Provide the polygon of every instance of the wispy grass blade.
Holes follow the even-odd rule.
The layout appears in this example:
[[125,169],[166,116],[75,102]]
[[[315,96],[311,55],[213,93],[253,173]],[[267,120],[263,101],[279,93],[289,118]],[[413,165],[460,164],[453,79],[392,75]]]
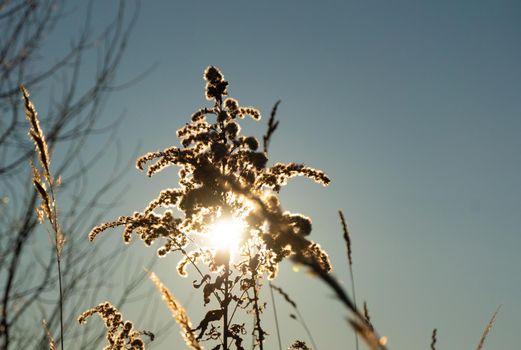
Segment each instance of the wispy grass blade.
[[181,334],[186,343],[191,349],[196,350],[205,350],[196,339],[193,333],[192,329],[192,325],[190,320],[185,310],[181,305],[175,298],[168,288],[164,285],[155,273],[149,271],[148,273],[150,278],[157,288],[161,294],[163,299],[171,312],[173,317],[180,327],[181,329]]
[[346,248],[349,266],[352,266],[353,262],[352,257],[352,244],[349,231],[348,229],[346,220],[344,215],[342,211],[338,209],[338,212],[340,219],[343,231],[343,237],[346,244]]
[[[351,289],[353,297],[353,301],[356,308],[357,307],[354,277],[353,269],[352,248],[352,244],[350,235],[345,217],[342,211],[338,209],[338,212],[340,219],[343,231],[343,236],[346,246],[346,250],[350,275],[351,283]],[[359,348],[358,336],[355,333],[355,349],[358,350]]]
[[298,316],[298,320],[299,322],[305,330],[315,350],[319,350],[315,342],[311,332],[308,327],[303,317],[300,312],[296,302],[291,299],[288,293],[284,291],[281,287],[274,285],[270,282],[270,289],[273,290],[277,291],[285,300],[285,301],[293,307]]
[[269,283],[270,289],[270,293],[272,301],[273,308],[274,314],[274,318],[276,327],[279,350],[282,350],[282,344],[280,334],[280,330],[277,313],[276,306],[276,304],[273,292],[274,287],[270,281]]
[[266,133],[267,134],[263,136],[263,144],[264,152],[267,153],[268,151],[270,141],[273,134],[277,128],[279,124],[279,121],[275,121],[276,113],[279,105],[281,101],[280,100],[275,103],[275,104],[272,109],[269,120],[268,121],[268,128]]
[[494,324],[498,313],[501,307],[500,305],[496,310],[492,316],[483,332],[477,347],[476,350],[482,350],[483,347],[486,339]]

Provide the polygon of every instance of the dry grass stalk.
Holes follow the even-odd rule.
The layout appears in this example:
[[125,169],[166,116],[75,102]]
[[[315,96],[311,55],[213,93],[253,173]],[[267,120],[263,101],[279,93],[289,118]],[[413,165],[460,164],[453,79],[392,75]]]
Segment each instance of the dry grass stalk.
[[33,140],[42,166],[48,182],[51,183],[50,168],[50,158],[48,149],[43,132],[40,125],[37,112],[34,105],[29,98],[29,94],[26,88],[21,84],[20,89],[23,95],[26,116],[31,126],[29,130],[29,135]]
[[349,319],[349,322],[355,330],[366,342],[372,350],[384,350],[386,349],[385,345],[387,341],[387,337],[379,337],[373,327],[368,324],[365,318],[356,307],[353,302],[339,282],[335,278],[325,271],[323,269],[317,261],[313,259],[304,259],[300,256],[296,255],[293,260],[306,266],[320,279],[332,289],[339,300],[341,302],[354,314],[355,318],[353,319]]
[[488,335],[492,328],[493,324],[494,324],[498,313],[501,307],[502,306],[499,306],[494,313],[491,318],[483,332],[477,347],[476,350],[481,350]]
[[368,309],[367,303],[368,302],[364,301],[363,308],[364,316],[366,321],[371,328],[374,329],[373,324],[372,326],[370,315]]
[[57,349],[55,341],[50,332],[48,328],[47,324],[45,320],[42,320],[42,325],[43,327],[48,340],[49,349],[51,350],[55,350]]
[[343,231],[343,237],[346,244],[346,248],[349,266],[352,266],[353,263],[352,258],[352,248],[350,235],[348,230],[346,221],[343,213],[340,209],[338,211],[340,218]]
[[431,350],[436,350],[437,334],[437,330],[438,329],[434,328],[432,333],[431,340]]
[[[304,215],[283,211],[277,193],[292,177],[305,176],[325,186],[331,182],[325,173],[302,164],[292,163],[277,163],[270,167],[266,152],[259,151],[259,142],[254,136],[241,136],[239,121],[249,114],[255,121],[260,119],[259,111],[251,107],[241,107],[237,100],[228,96],[228,83],[217,68],[209,66],[202,75],[206,83],[205,96],[213,103],[213,107],[200,108],[192,116],[192,122],[176,131],[182,147],[172,146],[161,151],[148,153],[138,159],[135,165],[143,171],[148,163],[147,175],[151,176],[170,166],[179,166],[179,187],[164,190],[144,210],[94,228],[88,237],[92,240],[104,230],[124,225],[124,240],[127,244],[136,232],[145,245],[150,246],[158,239],[165,243],[156,251],[160,257],[173,252],[182,252],[186,257],[179,266],[179,272],[184,275],[187,262],[207,265],[210,274],[204,275],[198,270],[202,279],[193,284],[194,288],[202,288],[204,305],[215,299],[220,307],[209,311],[194,331],[199,331],[196,341],[220,341],[223,349],[228,350],[230,345],[242,350],[243,336],[248,333],[242,324],[232,323],[234,311],[240,309],[247,313],[255,312],[257,320],[255,325],[258,345],[261,350],[264,337],[259,318],[263,308],[259,302],[258,287],[262,278],[272,279],[276,277],[279,265],[284,259],[289,258],[299,262],[305,261],[326,274],[331,270],[330,258],[320,245],[306,238],[311,233],[312,221]],[[214,235],[211,226],[230,219],[239,220],[243,223],[241,242],[236,253],[238,261],[230,263],[230,252],[207,243],[197,247],[197,258],[186,252],[189,246],[199,245],[193,240]],[[270,138],[277,125],[274,108],[266,140]],[[181,215],[177,218],[170,207],[176,207]],[[233,308],[232,314],[228,313],[229,308]],[[155,211],[159,207],[166,210]],[[221,327],[215,325],[222,321]]]
[[[351,238],[343,212],[339,209],[338,212],[340,219],[343,231],[343,237],[346,244],[346,249],[348,260],[349,269],[351,282],[351,289],[353,296],[353,301],[356,308],[357,304],[356,301],[356,297],[354,277],[353,269],[352,250]],[[355,346],[356,350],[360,349],[359,348],[358,337],[355,333]]]
[[41,208],[37,209],[37,213],[41,223],[46,216],[51,225],[54,235],[54,245],[57,263],[59,284],[59,289],[60,329],[61,333],[60,340],[62,350],[64,349],[63,340],[64,336],[63,315],[63,295],[61,265],[61,254],[64,246],[65,240],[64,236],[58,224],[56,202],[54,191],[55,184],[50,171],[51,160],[43,131],[40,126],[37,112],[34,105],[30,100],[28,90],[21,84],[20,89],[22,93],[24,102],[26,116],[30,124],[29,135],[34,142],[40,164],[43,170],[43,177],[38,169],[31,163],[31,167],[33,176],[33,183],[42,200]]
[[387,342],[387,337],[378,337],[372,328],[365,321],[361,320],[350,319],[349,322],[357,334],[365,341],[367,346],[372,350],[385,350],[386,348],[385,346]]
[[163,299],[171,312],[173,317],[178,324],[181,328],[181,334],[186,343],[191,349],[196,350],[204,350],[195,337],[192,330],[192,325],[190,320],[185,309],[181,305],[174,297],[167,287],[163,284],[156,274],[152,272],[148,272],[150,278],[157,288],[161,294]]
[[45,216],[49,221],[55,234],[54,239],[55,247],[57,255],[61,255],[65,242],[65,238],[57,222],[57,211],[54,190],[56,184],[51,174],[50,168],[51,160],[44,134],[39,121],[37,112],[34,105],[29,98],[29,93],[25,87],[21,84],[20,89],[22,93],[25,107],[26,116],[30,124],[29,135],[34,142],[38,157],[39,163],[43,171],[43,175],[31,162],[31,168],[33,176],[33,183],[42,200],[42,204],[40,209],[38,209],[38,216],[41,222]]
[[270,280],[269,284],[270,288],[270,295],[271,297],[273,310],[274,314],[274,318],[276,327],[278,344],[279,346],[279,350],[282,350],[282,343],[280,333],[280,329],[278,319],[276,304],[273,292],[274,287]]
[[280,100],[275,103],[275,104],[272,109],[269,120],[268,121],[268,128],[266,133],[267,134],[263,136],[263,144],[264,152],[267,153],[269,147],[269,143],[273,134],[277,128],[279,124],[279,121],[275,121],[275,118],[278,107],[281,101]]
[[[270,287],[271,289],[276,291],[283,297],[285,301],[291,305],[295,310],[298,316],[298,320],[301,324],[306,332],[315,350],[319,349],[318,348],[315,342],[311,332],[308,327],[303,317],[300,312],[298,307],[295,301],[291,299],[288,293],[284,291],[281,287],[274,285],[270,282]],[[291,318],[295,318],[294,315],[290,315],[294,317]]]

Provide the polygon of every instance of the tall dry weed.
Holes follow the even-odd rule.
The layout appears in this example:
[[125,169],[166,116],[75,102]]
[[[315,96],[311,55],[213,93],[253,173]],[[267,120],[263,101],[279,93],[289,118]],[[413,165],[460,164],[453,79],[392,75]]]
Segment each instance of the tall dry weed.
[[[304,176],[326,187],[331,181],[324,172],[299,163],[278,163],[268,166],[268,151],[270,140],[279,123],[275,118],[279,101],[275,104],[268,122],[268,130],[263,139],[263,151],[259,150],[259,142],[255,137],[242,135],[240,121],[248,116],[257,122],[262,116],[256,108],[240,105],[237,100],[228,96],[229,83],[216,67],[210,66],[204,72],[205,96],[213,105],[200,108],[192,114],[190,122],[178,129],[176,133],[181,145],[145,154],[137,159],[136,167],[150,177],[172,166],[179,167],[177,187],[165,188],[140,211],[94,227],[88,236],[91,241],[107,229],[123,227],[123,242],[130,243],[135,235],[147,246],[161,242],[156,254],[161,257],[177,252],[181,257],[176,269],[180,276],[187,277],[192,269],[197,275],[192,288],[201,291],[202,305],[209,308],[196,327],[192,326],[186,311],[154,273],[150,273],[151,280],[156,285],[173,317],[179,325],[186,344],[193,349],[203,349],[202,344],[208,342],[213,350],[245,349],[245,335],[249,333],[244,323],[239,323],[234,316],[240,312],[254,316],[254,323],[249,332],[252,336],[252,349],[264,349],[267,332],[263,329],[261,319],[267,305],[261,302],[261,289],[267,279],[270,284],[270,292],[277,291],[296,311],[303,322],[295,302],[279,287],[274,286],[271,281],[277,277],[280,262],[289,260],[304,266],[329,287],[350,313],[348,321],[356,334],[356,348],[359,336],[371,350],[386,350],[387,338],[379,336],[371,322],[366,302],[362,312],[356,305],[353,269],[352,242],[343,213],[339,211],[351,280],[352,298],[330,271],[332,267],[328,255],[319,244],[309,239],[312,229],[312,221],[308,216],[284,210],[278,195],[280,190],[294,176]],[[80,323],[94,313],[99,313],[106,323],[110,347],[123,337],[128,341],[119,344],[125,349],[138,339],[139,332],[131,330],[109,303],[104,303],[80,315]],[[297,340],[289,349],[310,349],[303,341]],[[495,318],[495,313],[478,346],[479,350]],[[237,231],[229,246],[222,246],[218,241],[227,241]],[[433,332],[431,349],[435,346],[437,334]],[[311,342],[316,346],[309,330],[304,324]],[[273,297],[271,307],[275,308],[275,301]],[[139,341],[140,349],[146,345]],[[221,232],[216,231],[215,227],[221,227]],[[121,333],[121,325],[126,333]]]
[[[165,189],[141,211],[98,226],[89,233],[89,239],[93,240],[106,229],[123,226],[123,241],[129,243],[135,232],[148,247],[158,240],[163,242],[157,253],[160,257],[178,251],[182,256],[177,269],[181,276],[188,276],[188,266],[193,266],[200,279],[193,286],[202,290],[203,304],[208,306],[212,300],[220,306],[208,311],[205,316],[189,334],[195,333],[195,341],[217,343],[225,350],[232,346],[243,349],[246,330],[244,324],[234,323],[235,314],[240,311],[254,315],[254,346],[263,350],[266,334],[260,322],[265,307],[260,303],[262,280],[276,278],[280,261],[286,259],[313,264],[325,275],[331,270],[328,254],[318,244],[308,239],[311,232],[311,221],[308,217],[283,210],[277,193],[294,176],[304,176],[326,186],[331,181],[322,171],[297,163],[268,165],[267,151],[270,139],[279,124],[275,119],[277,103],[272,111],[266,135],[263,139],[264,151],[259,151],[259,141],[254,137],[241,135],[240,120],[249,117],[257,121],[262,117],[256,108],[240,105],[236,99],[228,97],[228,82],[216,67],[208,67],[202,76],[206,82],[205,96],[214,105],[200,108],[191,116],[191,122],[176,131],[182,147],[173,146],[160,151],[148,153],[137,159],[136,167],[143,171],[148,164],[147,175],[151,176],[173,165],[180,168],[178,187]],[[224,223],[239,222],[241,227],[235,251],[212,245],[212,227]],[[182,215],[177,218],[171,208],[177,209]]]
[[[61,255],[65,242],[65,238],[58,222],[58,217],[55,194],[55,188],[59,183],[59,178],[56,182],[51,173],[51,159],[43,130],[40,125],[37,112],[33,104],[29,98],[29,93],[25,87],[21,84],[20,89],[22,93],[25,109],[26,117],[30,124],[29,135],[34,143],[41,170],[31,163],[31,167],[33,176],[32,178],[34,186],[41,198],[42,202],[40,206],[37,210],[39,221],[43,222],[46,218],[49,222],[52,229],[52,241],[53,241],[58,270],[59,288],[60,328],[60,339],[61,349],[64,349],[63,297],[62,277],[61,268]],[[50,340],[52,337],[46,327],[45,328]],[[54,341],[50,341],[51,349]]]

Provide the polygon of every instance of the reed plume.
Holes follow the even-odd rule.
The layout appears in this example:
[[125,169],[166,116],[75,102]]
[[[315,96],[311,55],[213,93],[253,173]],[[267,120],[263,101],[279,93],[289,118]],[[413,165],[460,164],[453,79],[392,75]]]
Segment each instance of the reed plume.
[[[356,308],[357,306],[356,297],[356,293],[353,269],[352,248],[352,244],[349,230],[348,229],[346,220],[342,211],[338,209],[338,213],[340,218],[341,224],[343,231],[343,236],[346,246],[346,250],[348,261],[349,271],[351,282],[351,290],[353,297],[353,301]],[[359,348],[358,337],[355,333],[355,346],[356,350],[360,349]]]
[[[30,124],[29,133],[30,138],[33,140],[40,165],[42,169],[42,174],[38,168],[31,163],[32,177],[33,184],[43,202],[37,210],[37,214],[41,224],[45,218],[49,221],[53,232],[54,247],[57,264],[59,284],[60,333],[60,339],[61,349],[64,350],[63,295],[61,265],[61,255],[65,242],[65,238],[61,229],[58,223],[58,218],[55,194],[55,186],[60,184],[58,180],[55,184],[50,168],[51,164],[51,159],[45,137],[38,118],[38,114],[34,105],[29,98],[29,93],[25,87],[21,84],[20,89],[24,103],[26,117]],[[45,327],[47,334],[50,335],[47,328]]]
[[193,335],[192,326],[191,322],[185,310],[181,305],[175,298],[168,288],[163,284],[156,274],[152,272],[148,272],[150,278],[161,294],[162,298],[165,302],[172,315],[172,316],[181,329],[181,334],[187,346],[194,350],[204,350],[204,349]]
[[53,337],[48,328],[47,324],[45,320],[42,320],[42,326],[46,335],[48,341],[49,349],[50,350],[55,350],[57,349],[55,341]]
[[502,306],[499,306],[494,313],[488,323],[484,330],[477,346],[476,350],[482,350],[483,347],[486,339],[494,324],[498,313],[501,307]]

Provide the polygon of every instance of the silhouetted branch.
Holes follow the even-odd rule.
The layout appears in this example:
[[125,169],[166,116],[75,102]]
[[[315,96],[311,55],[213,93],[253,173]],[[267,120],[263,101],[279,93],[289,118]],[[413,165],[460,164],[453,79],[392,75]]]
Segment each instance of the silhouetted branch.
[[[61,229],[67,235],[67,243],[61,254],[63,289],[64,323],[68,324],[79,315],[78,307],[98,298],[100,290],[110,290],[109,280],[122,269],[118,258],[123,256],[123,247],[94,246],[86,244],[86,229],[99,221],[106,213],[106,209],[114,206],[121,194],[115,189],[121,177],[121,164],[115,162],[112,174],[109,169],[105,172],[108,180],[96,182],[97,191],[87,180],[95,165],[113,144],[112,132],[117,125],[117,121],[100,124],[102,107],[110,92],[128,86],[127,82],[115,83],[116,71],[123,57],[128,39],[139,12],[139,2],[119,1],[112,21],[94,33],[91,25],[93,1],[87,4],[81,31],[68,50],[52,64],[44,66],[40,61],[53,30],[68,14],[65,8],[69,3],[63,0],[20,1],[0,2],[0,117],[0,339],[0,348],[5,349],[31,349],[49,345],[40,323],[45,318],[50,333],[58,341],[62,340],[56,331],[59,323],[59,304],[55,295],[60,274],[55,273],[56,260],[43,243],[48,234],[37,227],[37,191],[33,188],[26,162],[35,156],[34,148],[27,138],[27,127],[18,88],[22,82],[38,97],[43,98],[41,91],[49,92],[49,110],[40,116],[50,156],[57,147],[64,152],[54,161],[53,170],[56,179],[61,179],[60,199],[65,205],[60,205]],[[100,342],[99,333],[64,327],[65,342],[81,336],[84,345],[72,348],[91,348]],[[85,155],[83,149],[93,134],[104,134],[108,141],[103,150],[91,155]],[[144,277],[126,281],[131,285],[121,291],[119,307],[131,299]],[[84,62],[98,56],[99,60],[90,85],[79,79],[85,70]]]

